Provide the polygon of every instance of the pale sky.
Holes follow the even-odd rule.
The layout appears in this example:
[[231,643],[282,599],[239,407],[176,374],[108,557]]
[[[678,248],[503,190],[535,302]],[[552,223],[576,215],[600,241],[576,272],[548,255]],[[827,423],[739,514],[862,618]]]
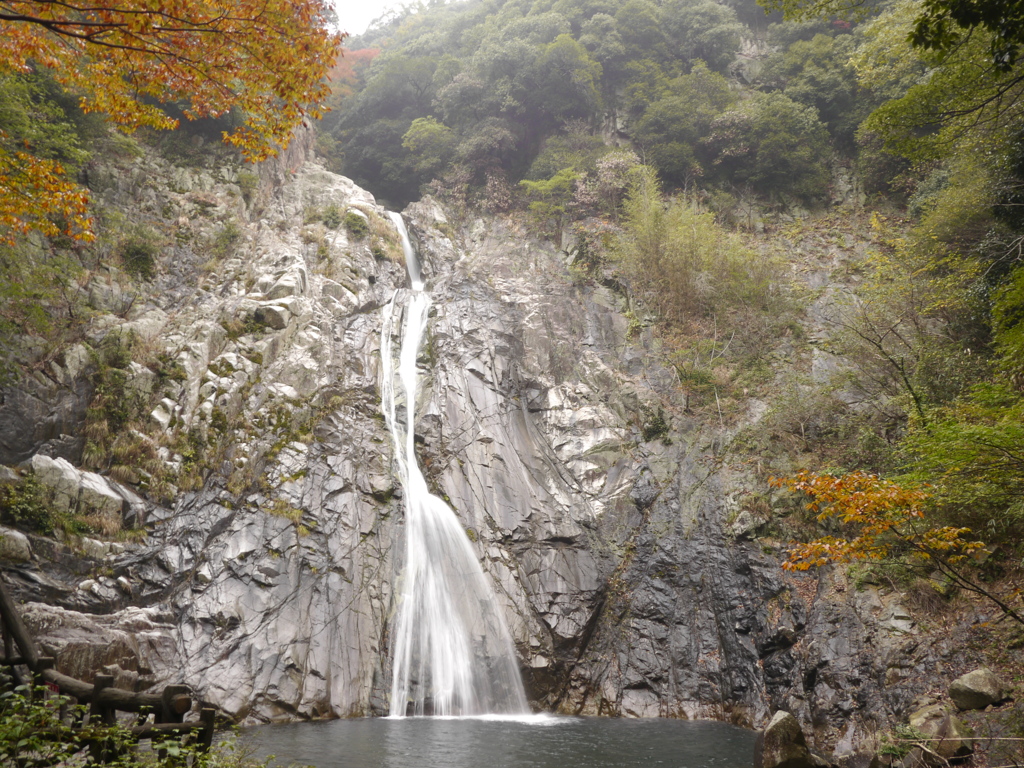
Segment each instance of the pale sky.
[[335,5],[339,20],[341,29],[354,36],[363,33],[369,24],[388,9],[400,7],[410,0],[335,0]]

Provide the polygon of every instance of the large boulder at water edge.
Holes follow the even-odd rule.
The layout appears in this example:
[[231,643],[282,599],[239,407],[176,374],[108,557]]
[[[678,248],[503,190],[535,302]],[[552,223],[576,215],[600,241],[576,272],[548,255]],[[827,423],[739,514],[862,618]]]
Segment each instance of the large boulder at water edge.
[[949,690],[949,695],[954,704],[961,710],[976,709],[983,709],[991,704],[997,703],[1005,698],[1006,687],[1000,679],[987,668],[981,668],[963,675],[951,684]]
[[754,768],[813,768],[816,764],[807,746],[804,735],[796,718],[788,712],[777,711],[759,738],[755,754]]

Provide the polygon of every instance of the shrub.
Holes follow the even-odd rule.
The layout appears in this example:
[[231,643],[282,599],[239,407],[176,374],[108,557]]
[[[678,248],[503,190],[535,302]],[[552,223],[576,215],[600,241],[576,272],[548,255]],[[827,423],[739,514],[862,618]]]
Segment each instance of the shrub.
[[343,222],[345,227],[350,234],[356,239],[360,239],[366,236],[369,231],[369,225],[366,219],[361,215],[354,211],[349,211],[344,215]]
[[137,227],[119,241],[117,253],[124,271],[136,278],[147,281],[152,279],[155,275],[156,260],[160,251],[160,242],[157,234],[148,228]]
[[73,765],[96,764],[89,758],[90,746],[105,745],[99,751],[111,750],[116,757],[111,763],[122,768],[169,768],[173,766],[192,766],[196,768],[263,768],[267,763],[256,760],[234,739],[221,740],[207,752],[203,752],[186,738],[172,736],[159,743],[160,753],[140,748],[127,725],[102,725],[95,718],[85,728],[73,729],[69,723],[83,720],[88,706],[72,704],[68,697],[54,695],[43,687],[19,686],[12,689],[2,687],[4,679],[0,677],[0,764],[14,766]]
[[29,476],[14,484],[0,484],[0,520],[7,524],[44,534],[53,533],[53,520],[51,514],[51,506],[48,492],[34,477]]
[[233,247],[241,237],[241,230],[235,220],[231,219],[223,224],[223,225],[214,236],[211,248],[213,255],[219,258],[226,257],[231,251]]
[[690,318],[709,317],[740,309],[763,311],[771,308],[778,296],[777,267],[769,258],[747,248],[734,236],[720,229],[711,213],[702,213],[696,205],[684,199],[671,200],[666,204],[652,169],[645,167],[637,174],[623,207],[625,214],[623,232],[612,249],[636,293],[666,320],[676,322]]
[[333,230],[338,228],[341,225],[343,218],[340,210],[336,204],[332,203],[324,209],[322,217],[323,222],[326,227]]
[[238,174],[237,181],[244,201],[250,205],[259,185],[259,176],[254,172],[242,170]]

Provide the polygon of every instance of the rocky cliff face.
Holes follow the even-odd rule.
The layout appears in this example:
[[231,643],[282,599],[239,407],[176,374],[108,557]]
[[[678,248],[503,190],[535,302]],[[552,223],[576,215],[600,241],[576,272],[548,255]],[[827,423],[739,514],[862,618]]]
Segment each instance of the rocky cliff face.
[[[232,715],[257,720],[386,712],[390,602],[403,523],[401,493],[392,474],[392,448],[379,411],[381,309],[407,282],[395,234],[370,195],[310,161],[264,169],[263,205],[245,204],[231,175],[169,168],[149,155],[101,190],[111,204],[159,211],[182,235],[160,264],[160,278],[125,307],[115,302],[128,290],[115,272],[93,278],[95,317],[89,337],[46,370],[3,394],[3,462],[31,459],[69,488],[67,505],[84,504],[81,488],[101,486],[113,510],[145,524],[145,541],[113,546],[87,540],[63,546],[32,537],[27,563],[8,563],[7,576],[22,597],[61,606],[32,605],[26,617],[69,671],[112,664],[126,685],[181,680]],[[532,698],[539,708],[587,714],[721,718],[759,726],[778,708],[790,709],[815,733],[818,750],[856,751],[876,725],[904,711],[948,649],[941,642],[919,643],[899,604],[872,587],[851,597],[840,577],[785,578],[770,542],[755,539],[756,522],[741,502],[754,480],[722,459],[729,433],[702,425],[684,412],[673,370],[661,363],[655,338],[627,321],[625,297],[608,287],[573,279],[561,253],[501,221],[452,222],[428,199],[405,211],[435,305],[420,363],[424,381],[416,431],[424,474],[460,517],[505,608]],[[91,393],[86,348],[127,329],[179,365],[177,380],[153,381],[140,363],[131,376],[150,398],[147,434],[180,481],[167,504],[145,501],[125,486],[79,469],[82,421]],[[241,232],[224,257],[204,265],[186,245],[220,226],[210,210],[235,217]],[[362,237],[339,224],[348,212],[366,224]]]

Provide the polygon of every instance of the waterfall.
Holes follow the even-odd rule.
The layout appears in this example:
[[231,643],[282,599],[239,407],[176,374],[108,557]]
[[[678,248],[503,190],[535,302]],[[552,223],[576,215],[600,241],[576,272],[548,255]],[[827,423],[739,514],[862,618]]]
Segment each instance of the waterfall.
[[[412,291],[398,290],[384,310],[381,348],[382,370],[382,409],[392,436],[405,505],[405,551],[403,567],[395,588],[396,615],[391,636],[394,663],[389,714],[393,717],[412,715],[460,716],[490,714],[523,714],[529,712],[511,638],[489,582],[482,569],[466,533],[452,509],[442,499],[430,493],[417,461],[414,445],[417,391],[417,358],[426,327],[431,300],[424,288],[417,259],[400,214],[390,214],[402,238]],[[399,311],[399,295],[407,295],[398,359],[397,378],[402,390],[397,390],[392,338]],[[404,395],[404,423],[398,419],[398,399]]]

